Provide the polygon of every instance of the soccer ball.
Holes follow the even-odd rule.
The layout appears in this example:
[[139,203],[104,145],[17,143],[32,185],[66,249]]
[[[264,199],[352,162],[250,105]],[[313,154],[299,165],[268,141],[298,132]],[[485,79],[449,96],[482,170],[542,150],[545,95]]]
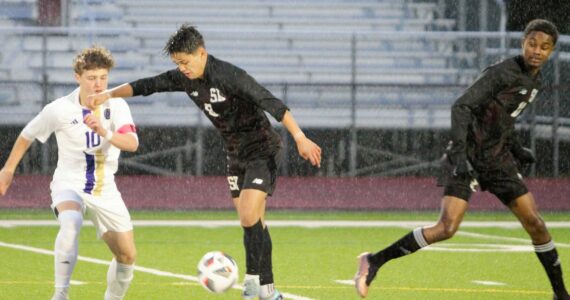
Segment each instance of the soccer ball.
[[208,291],[216,293],[221,293],[226,291],[232,287],[238,280],[238,268],[236,263],[232,257],[220,251],[213,251],[207,253],[203,256],[198,264],[198,279],[201,285]]

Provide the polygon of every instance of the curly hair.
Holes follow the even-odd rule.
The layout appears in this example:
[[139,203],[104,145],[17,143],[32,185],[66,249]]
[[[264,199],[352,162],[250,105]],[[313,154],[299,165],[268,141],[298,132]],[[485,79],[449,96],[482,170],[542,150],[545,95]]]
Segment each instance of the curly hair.
[[94,47],[87,48],[82,51],[74,58],[73,63],[73,68],[76,74],[81,75],[85,70],[104,69],[111,70],[114,66],[114,60],[109,50],[103,47],[93,46]]

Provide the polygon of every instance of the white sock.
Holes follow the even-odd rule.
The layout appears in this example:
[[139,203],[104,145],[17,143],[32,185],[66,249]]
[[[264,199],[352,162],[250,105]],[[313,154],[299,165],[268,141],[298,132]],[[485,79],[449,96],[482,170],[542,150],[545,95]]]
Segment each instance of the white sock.
[[114,257],[109,266],[107,277],[107,289],[105,293],[105,300],[121,300],[125,295],[133,278],[134,268],[134,264],[126,264],[118,263]]
[[[259,296],[260,282],[259,275],[254,275],[248,274],[246,273],[244,277],[243,286],[244,290],[243,291],[243,295],[247,295],[250,297],[256,296],[255,297]],[[253,284],[250,283],[253,282]]]
[[51,300],[68,300],[68,288],[56,288],[53,296]]
[[275,292],[274,283],[269,284],[261,285],[260,290],[260,298],[268,298],[272,296],[273,296],[274,292]]
[[55,241],[54,252],[54,261],[55,285],[56,289],[65,289],[66,293],[70,282],[71,275],[77,260],[78,250],[78,237],[81,229],[83,218],[80,212],[73,210],[66,210],[58,214],[58,219],[60,224],[60,228]]

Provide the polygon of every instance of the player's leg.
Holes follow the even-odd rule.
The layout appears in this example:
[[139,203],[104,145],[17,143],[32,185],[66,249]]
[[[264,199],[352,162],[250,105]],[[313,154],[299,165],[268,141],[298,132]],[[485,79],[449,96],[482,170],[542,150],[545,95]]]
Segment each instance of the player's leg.
[[68,292],[71,276],[77,261],[78,251],[78,238],[80,233],[83,220],[81,200],[77,194],[71,191],[63,191],[58,193],[54,193],[54,211],[57,217],[59,224],[59,230],[54,243],[54,264],[55,286],[55,291],[52,300],[61,300],[68,299]]
[[538,212],[534,198],[531,193],[527,192],[509,203],[508,206],[521,223],[523,227],[530,236],[535,249],[536,254],[544,268],[547,274],[554,292],[557,299],[570,299],[564,283],[561,264],[559,258],[556,248],[543,220]]
[[240,165],[234,160],[230,160],[228,167],[229,173],[235,176],[228,176],[228,180],[236,208],[240,218],[240,222],[244,230],[244,244],[246,251],[246,275],[244,279],[244,298],[251,298],[258,294],[261,300],[272,299],[282,299],[281,294],[274,287],[272,267],[272,243],[268,228],[265,223],[265,207],[267,196],[273,192],[276,182],[279,153],[274,157],[247,162]]
[[244,299],[251,299],[259,297],[261,281],[260,283],[261,266],[264,244],[264,223],[265,201],[267,194],[263,191],[251,189],[245,189],[241,191],[237,208],[241,225],[244,231],[244,244],[246,255],[246,274],[244,280],[244,290],[242,295]]
[[105,300],[118,299],[123,299],[133,279],[134,267],[134,262],[136,258],[136,250],[134,240],[133,228],[129,212],[118,191],[109,189],[106,196],[90,196],[85,197],[85,203],[90,211],[89,216],[95,227],[97,232],[97,236],[105,242],[113,255],[107,274],[107,288],[105,294]]
[[136,247],[135,247],[133,231],[131,230],[126,232],[117,232],[107,231],[102,237],[114,256],[114,257],[109,266],[107,277],[107,289],[105,295],[105,299],[108,300],[123,299],[133,278],[134,264],[136,256]]
[[[364,253],[359,256],[359,264],[357,272],[355,276],[355,286],[358,294],[362,297],[366,297],[368,293],[369,285],[375,277],[380,267],[389,261],[403,256],[411,254],[424,247],[430,244],[451,238],[458,229],[461,222],[468,207],[468,202],[460,198],[448,195],[443,197],[441,203],[441,213],[438,222],[431,226],[416,228],[391,245],[380,251],[374,254]],[[467,194],[466,198],[470,197]]]

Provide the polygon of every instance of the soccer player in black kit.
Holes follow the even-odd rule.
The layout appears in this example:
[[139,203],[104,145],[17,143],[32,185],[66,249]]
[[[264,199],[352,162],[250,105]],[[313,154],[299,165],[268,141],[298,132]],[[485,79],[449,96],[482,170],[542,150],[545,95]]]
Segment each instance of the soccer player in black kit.
[[364,298],[368,295],[369,286],[382,266],[389,261],[412,253],[431,244],[451,238],[458,229],[468,206],[468,201],[477,184],[484,190],[488,190],[513,212],[530,236],[537,255],[547,274],[554,292],[554,299],[570,299],[563,281],[562,270],[557,251],[543,220],[537,210],[534,198],[528,190],[520,174],[523,166],[534,163],[535,159],[531,151],[521,146],[514,132],[514,121],[528,105],[532,103],[541,86],[540,68],[545,64],[555,47],[558,37],[558,32],[554,24],[545,20],[538,19],[532,21],[526,26],[522,43],[522,54],[502,61],[485,69],[475,82],[465,90],[452,106],[451,119],[451,141],[442,159],[442,173],[437,182],[445,187],[441,205],[441,214],[436,225],[415,229],[391,245],[376,253],[362,253],[358,259],[358,268],[355,278],[355,285],[358,295]]
[[282,294],[274,288],[271,257],[272,243],[268,229],[264,222],[266,197],[274,191],[282,144],[280,137],[271,125],[264,112],[266,111],[283,124],[292,135],[296,143],[299,155],[315,166],[320,166],[321,156],[321,148],[304,135],[286,106],[243,70],[227,62],[218,59],[207,53],[202,35],[193,26],[183,25],[169,39],[164,49],[177,67],[156,76],[133,81],[95,95],[91,95],[89,99],[90,106],[94,107],[113,97],[128,97],[140,95],[145,96],[159,92],[184,91],[210,120],[223,137],[227,154],[227,178],[230,191],[244,231],[243,237],[246,255],[246,274],[244,280],[243,299],[282,300]]

